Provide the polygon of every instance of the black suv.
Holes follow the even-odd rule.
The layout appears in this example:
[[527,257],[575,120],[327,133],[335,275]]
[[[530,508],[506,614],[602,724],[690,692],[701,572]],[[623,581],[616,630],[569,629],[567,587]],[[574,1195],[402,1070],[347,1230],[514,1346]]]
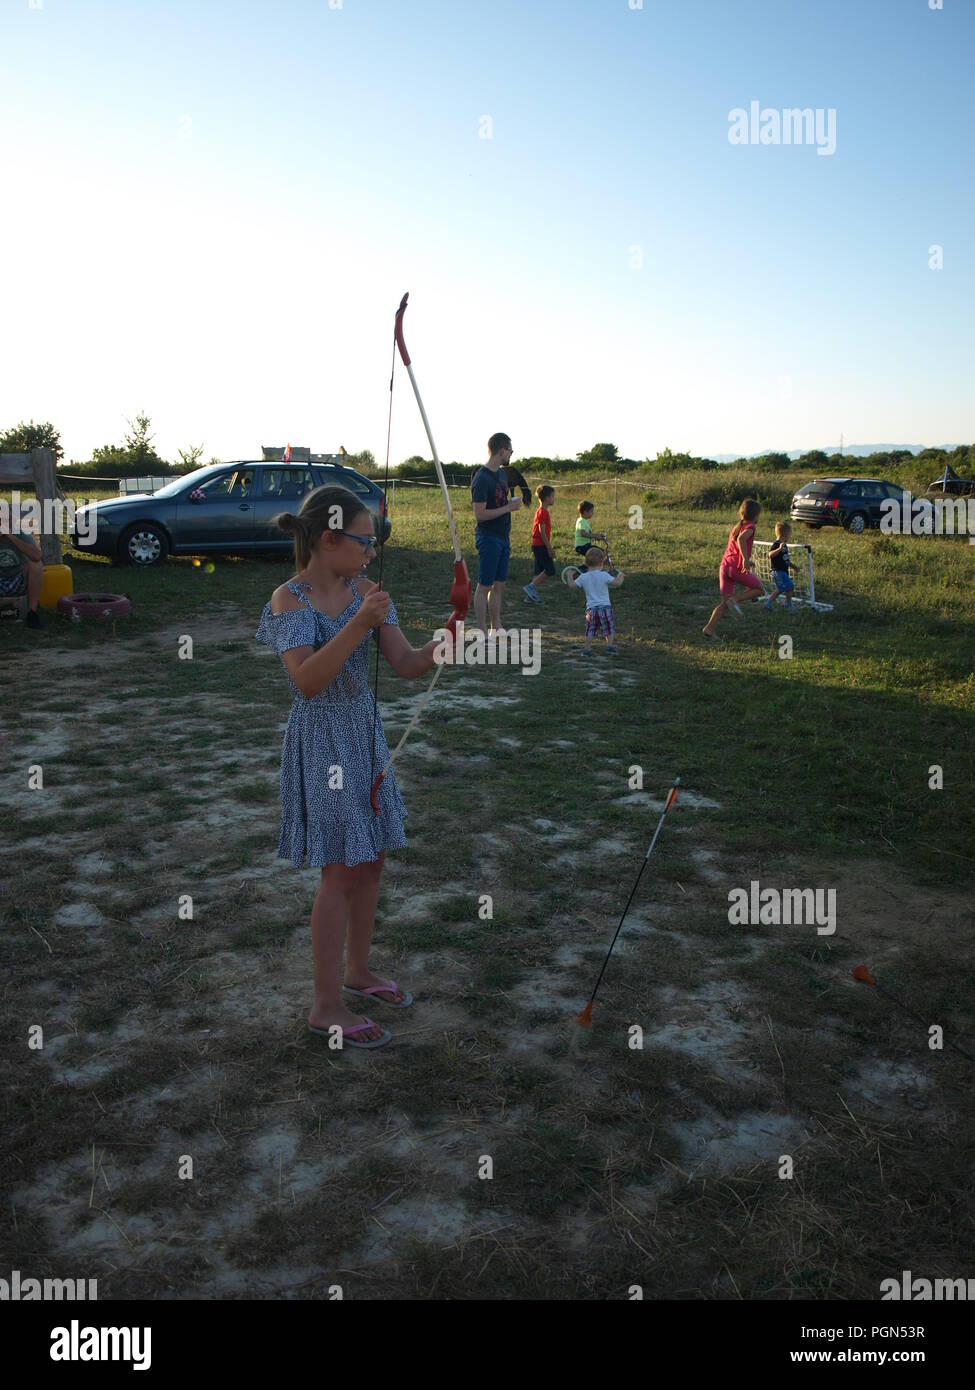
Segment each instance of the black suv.
[[[298,510],[306,493],[323,484],[341,485],[359,496],[372,514],[377,535],[384,543],[391,531],[382,488],[346,465],[262,461],[210,465],[173,480],[154,494],[119,496],[79,508],[68,541],[80,553],[105,555],[118,562],[146,567],[163,562],[168,554],[244,554],[262,551],[290,554],[293,540],[270,525],[275,514]],[[78,535],[94,526],[94,541],[82,541]]]
[[881,505],[887,498],[895,498],[900,506],[904,491],[901,486],[882,480],[859,478],[826,478],[815,480],[802,486],[793,496],[790,517],[814,529],[829,524],[843,526],[854,534],[859,534],[869,527],[879,525],[882,516]]

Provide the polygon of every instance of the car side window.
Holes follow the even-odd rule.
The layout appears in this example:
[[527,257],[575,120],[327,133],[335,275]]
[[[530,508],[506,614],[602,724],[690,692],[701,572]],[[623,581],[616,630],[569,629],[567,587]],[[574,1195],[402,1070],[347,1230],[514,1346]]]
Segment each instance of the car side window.
[[344,474],[341,479],[341,485],[354,492],[363,495],[367,495],[371,494],[371,488],[367,481],[350,474]]
[[198,490],[204,493],[209,500],[228,497],[235,477],[235,473],[231,471],[208,480],[202,484]]
[[862,496],[862,489],[860,483],[848,483],[842,489],[841,495],[846,499],[859,498]]
[[863,494],[868,500],[875,501],[879,501],[884,495],[883,489],[879,483],[874,482],[862,483]]
[[277,501],[293,500],[303,498],[314,486],[310,468],[276,468],[264,470],[262,496]]
[[254,478],[253,470],[248,469],[239,471],[236,476],[233,486],[231,495],[235,497],[249,497],[253,490]]

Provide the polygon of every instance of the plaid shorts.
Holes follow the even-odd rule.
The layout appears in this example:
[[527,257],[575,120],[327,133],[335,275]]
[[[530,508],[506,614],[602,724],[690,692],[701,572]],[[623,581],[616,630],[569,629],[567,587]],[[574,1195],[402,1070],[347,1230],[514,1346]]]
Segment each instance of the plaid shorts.
[[615,633],[613,610],[610,606],[600,606],[586,610],[586,637],[590,638],[604,630],[607,638],[611,640]]
[[23,568],[14,574],[0,575],[0,596],[7,597],[19,596],[27,592],[26,578]]

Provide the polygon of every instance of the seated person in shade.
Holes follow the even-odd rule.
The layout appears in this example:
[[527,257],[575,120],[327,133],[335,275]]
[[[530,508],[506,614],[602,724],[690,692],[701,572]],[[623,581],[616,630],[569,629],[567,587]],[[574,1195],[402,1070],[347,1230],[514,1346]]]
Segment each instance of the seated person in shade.
[[8,597],[26,594],[28,599],[27,626],[35,629],[41,626],[37,610],[43,579],[43,566],[41,550],[28,535],[16,530],[11,530],[4,517],[0,514],[0,597]]

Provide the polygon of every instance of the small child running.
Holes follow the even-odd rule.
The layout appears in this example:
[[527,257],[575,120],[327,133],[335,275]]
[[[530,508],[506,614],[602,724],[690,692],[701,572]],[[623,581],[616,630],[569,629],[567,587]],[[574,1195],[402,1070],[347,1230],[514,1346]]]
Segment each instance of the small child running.
[[586,571],[569,580],[569,586],[579,588],[585,593],[587,601],[585,645],[583,654],[590,657],[592,640],[597,631],[602,631],[606,636],[608,654],[615,655],[617,651],[614,641],[615,633],[614,615],[609,595],[609,588],[621,586],[625,577],[621,571],[614,578],[602,568],[606,559],[599,547],[591,547],[586,556]]
[[789,523],[779,521],[775,525],[776,542],[770,547],[769,556],[774,587],[763,606],[766,610],[771,610],[777,598],[783,597],[787,611],[793,611],[792,594],[795,588],[795,583],[790,574],[790,569],[796,569],[789,560],[788,544],[792,536],[792,528]]
[[585,500],[578,504],[579,515],[575,525],[574,546],[576,553],[585,557],[589,549],[593,547],[594,543],[598,540],[608,545],[608,538],[604,535],[593,531],[591,521],[594,511],[594,505],[591,501]]
[[701,632],[711,641],[717,641],[715,630],[717,623],[730,608],[738,618],[743,614],[735,595],[735,585],[743,586],[749,591],[736,597],[742,601],[750,601],[763,597],[764,591],[761,581],[755,573],[751,553],[756,531],[755,524],[760,514],[760,505],[755,499],[747,498],[740,504],[739,520],[729,534],[729,540],[719,568],[719,589],[722,599]]
[[545,603],[537,591],[538,587],[555,574],[554,553],[551,542],[551,516],[548,509],[555,495],[555,488],[549,485],[540,485],[535,489],[539,504],[533,520],[531,536],[531,547],[534,559],[534,576],[528,585],[524,586],[524,592],[529,601],[541,604]]

